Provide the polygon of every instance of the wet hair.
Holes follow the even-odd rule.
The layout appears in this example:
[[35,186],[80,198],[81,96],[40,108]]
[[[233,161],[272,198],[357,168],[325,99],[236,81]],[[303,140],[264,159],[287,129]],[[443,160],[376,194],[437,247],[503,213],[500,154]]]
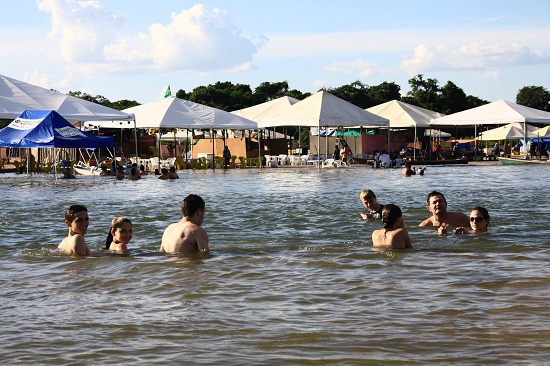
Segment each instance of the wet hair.
[[375,194],[372,190],[368,189],[364,189],[360,194],[360,198],[364,198],[368,199],[372,198],[376,199],[376,195]]
[[87,208],[85,206],[76,204],[78,205],[71,205],[65,212],[65,220],[71,222],[75,219],[75,217],[76,213],[84,211],[87,212]]
[[112,230],[120,228],[126,223],[132,224],[132,223],[128,218],[122,217],[117,217],[112,220],[108,233],[106,241],[106,249],[109,249],[111,244],[113,240]]
[[134,175],[136,175],[136,169],[137,168],[133,167],[131,169],[131,173],[132,177]]
[[199,196],[194,194],[189,194],[188,196],[184,198],[181,205],[181,209],[183,216],[188,217],[193,215],[200,209],[204,209],[205,207],[205,203],[203,199]]
[[479,206],[477,206],[473,208],[472,211],[478,211],[482,216],[487,223],[487,227],[488,227],[490,220],[490,216],[487,209],[483,207]]
[[162,174],[168,174],[168,169],[164,168],[161,169]]
[[169,168],[170,172],[176,172],[176,170],[174,166],[172,166]]
[[384,234],[384,238],[385,238],[387,231],[393,228],[398,218],[402,216],[402,210],[397,206],[392,204],[388,204],[383,207],[381,217],[382,215],[382,219],[383,227],[385,230]]
[[430,198],[436,196],[440,196],[442,197],[444,202],[447,203],[447,202],[444,196],[441,192],[435,191],[431,191],[433,192],[430,192],[427,198],[427,202],[429,205]]

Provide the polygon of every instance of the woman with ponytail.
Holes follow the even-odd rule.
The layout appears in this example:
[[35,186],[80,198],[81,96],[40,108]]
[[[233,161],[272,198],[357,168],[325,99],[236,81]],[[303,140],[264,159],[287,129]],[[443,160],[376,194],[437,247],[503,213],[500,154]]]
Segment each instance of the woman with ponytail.
[[411,240],[405,227],[401,209],[398,206],[391,204],[383,206],[382,215],[383,229],[373,231],[372,235],[373,247],[384,247],[394,249],[408,249],[412,248]]
[[121,217],[117,217],[112,220],[106,242],[106,249],[120,254],[127,254],[128,252],[127,244],[131,241],[132,237],[132,225],[131,221],[127,218]]

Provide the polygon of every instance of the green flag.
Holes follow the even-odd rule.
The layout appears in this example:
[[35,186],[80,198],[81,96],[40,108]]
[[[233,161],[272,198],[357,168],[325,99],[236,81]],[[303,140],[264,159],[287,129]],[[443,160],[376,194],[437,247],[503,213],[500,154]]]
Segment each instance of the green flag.
[[165,93],[165,97],[164,95],[165,98],[171,97],[171,91],[170,86],[169,84]]

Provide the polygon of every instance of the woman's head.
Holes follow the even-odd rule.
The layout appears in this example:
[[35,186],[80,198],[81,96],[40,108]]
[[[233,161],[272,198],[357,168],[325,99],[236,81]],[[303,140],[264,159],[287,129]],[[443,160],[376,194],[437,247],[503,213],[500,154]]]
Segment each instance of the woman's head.
[[112,220],[106,242],[106,249],[108,249],[113,241],[117,244],[127,244],[131,241],[133,233],[132,226],[132,222],[128,218],[122,217],[117,217]]
[[397,228],[400,223],[397,221],[402,217],[402,213],[401,209],[397,206],[392,204],[388,204],[383,207],[382,212],[382,217],[383,227],[387,230],[393,229]]
[[470,214],[470,223],[471,227],[474,232],[482,232],[487,231],[488,226],[490,221],[490,217],[488,211],[483,207],[478,206],[473,209]]

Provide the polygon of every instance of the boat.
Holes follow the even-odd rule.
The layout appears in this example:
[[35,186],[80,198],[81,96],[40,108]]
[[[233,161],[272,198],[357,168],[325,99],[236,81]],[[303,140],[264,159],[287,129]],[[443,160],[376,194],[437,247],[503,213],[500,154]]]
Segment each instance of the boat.
[[74,172],[80,175],[90,176],[93,175],[100,175],[101,173],[101,169],[98,169],[97,166],[93,165],[89,165],[81,161],[79,161],[73,165]]
[[498,157],[498,162],[499,160],[502,165],[515,165],[524,164],[530,165],[539,164],[548,165],[550,166],[549,160],[545,159],[546,160],[532,159],[526,159],[522,157],[520,158],[514,158]]

